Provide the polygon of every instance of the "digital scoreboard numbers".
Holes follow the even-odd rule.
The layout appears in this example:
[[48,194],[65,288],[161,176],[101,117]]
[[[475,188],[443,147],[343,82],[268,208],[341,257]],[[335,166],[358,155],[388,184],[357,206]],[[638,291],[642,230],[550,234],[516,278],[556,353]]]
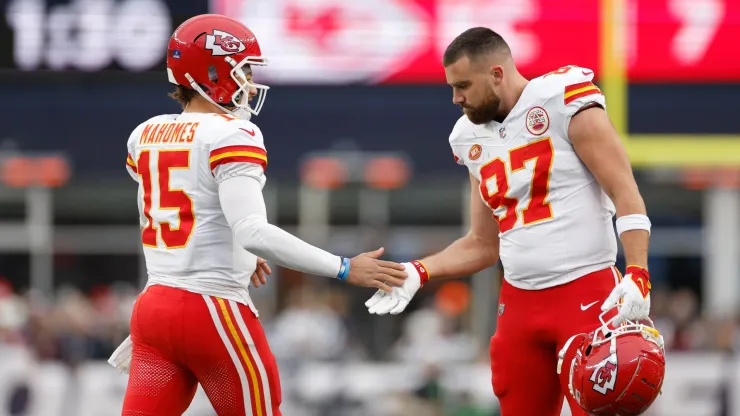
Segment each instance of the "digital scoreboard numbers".
[[209,0],[5,0],[1,2],[3,14],[0,24],[0,68],[27,71],[45,70],[94,72],[109,69],[115,69],[134,72],[163,69],[167,42],[175,27],[193,14],[206,13]]

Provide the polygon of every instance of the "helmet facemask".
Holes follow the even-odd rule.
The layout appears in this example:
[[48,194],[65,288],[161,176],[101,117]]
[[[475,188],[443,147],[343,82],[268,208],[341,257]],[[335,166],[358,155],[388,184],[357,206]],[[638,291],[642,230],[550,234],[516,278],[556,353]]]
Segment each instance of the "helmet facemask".
[[[253,115],[258,115],[261,110],[264,103],[269,86],[248,81],[247,73],[251,73],[251,65],[258,65],[263,66],[267,64],[263,58],[247,56],[243,61],[237,63],[233,58],[227,57],[224,59],[233,67],[230,72],[230,76],[237,84],[238,88],[232,96],[231,104],[236,108],[231,113],[238,117],[248,119]],[[250,105],[249,91],[253,88],[257,89],[257,95],[253,98],[256,100],[254,106]],[[246,67],[248,72],[244,72]]]
[[[229,71],[229,75],[238,87],[231,97],[231,101],[227,104],[223,104],[216,103],[188,73],[185,74],[192,88],[196,90],[200,95],[223,111],[241,119],[248,120],[254,115],[258,115],[261,110],[264,103],[269,86],[263,84],[259,84],[249,81],[247,76],[251,71],[250,65],[256,65],[265,66],[267,63],[265,58],[249,56],[239,62],[228,56],[223,59],[233,68]],[[256,101],[254,106],[250,105],[249,91],[253,88],[257,90],[257,94],[254,98]]]
[[615,315],[606,321],[605,316],[611,311],[608,310],[601,313],[599,318],[601,325],[594,335],[593,346],[597,346],[615,340],[618,336],[628,334],[639,334],[645,339],[657,345],[665,354],[664,345],[664,341],[662,336],[654,326],[653,322],[649,317],[644,319],[645,323],[641,323],[637,321],[623,320],[618,326],[612,325],[617,316]]

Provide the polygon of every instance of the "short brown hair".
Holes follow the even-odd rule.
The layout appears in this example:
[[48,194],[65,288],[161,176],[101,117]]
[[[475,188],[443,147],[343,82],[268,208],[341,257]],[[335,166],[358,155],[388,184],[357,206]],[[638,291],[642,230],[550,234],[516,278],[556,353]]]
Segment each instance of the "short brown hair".
[[198,92],[193,89],[185,87],[181,85],[177,85],[174,91],[168,94],[169,97],[177,101],[181,105],[183,109],[187,106],[194,97],[198,95]]
[[471,61],[482,55],[495,52],[505,52],[510,53],[510,48],[502,36],[490,29],[485,27],[475,27],[465,31],[456,37],[449,45],[446,49],[443,56],[443,66],[448,66],[454,63],[464,56],[467,56]]

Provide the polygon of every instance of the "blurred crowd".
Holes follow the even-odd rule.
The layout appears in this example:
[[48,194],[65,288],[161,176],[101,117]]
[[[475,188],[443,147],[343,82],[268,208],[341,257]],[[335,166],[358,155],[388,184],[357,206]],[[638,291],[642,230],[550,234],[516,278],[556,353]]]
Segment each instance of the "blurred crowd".
[[[466,393],[446,391],[440,381],[440,367],[456,363],[488,363],[488,345],[477,341],[462,322],[470,311],[465,306],[458,309],[447,307],[430,292],[416,301],[413,309],[397,318],[398,324],[390,347],[377,352],[368,331],[368,319],[386,319],[357,314],[352,302],[359,301],[343,287],[330,285],[317,288],[311,284],[302,284],[290,291],[275,314],[262,318],[272,348],[284,375],[293,373],[305,362],[355,363],[371,360],[423,363],[424,373],[410,391],[385,403],[378,401],[376,405],[388,407],[370,414],[350,398],[334,397],[329,401],[305,403],[293,395],[288,382],[284,392],[286,407],[297,406],[289,414],[323,415],[410,414],[465,416],[496,415],[496,410],[480,406]],[[120,283],[97,287],[85,293],[73,287],[60,287],[53,297],[44,297],[32,292],[19,293],[5,280],[0,280],[0,351],[4,347],[24,348],[39,362],[57,361],[71,368],[90,360],[105,360],[126,335],[133,303],[139,291],[132,285]],[[738,319],[709,321],[700,315],[698,295],[689,289],[665,290],[656,287],[652,294],[652,317],[664,337],[668,351],[732,351],[740,336]],[[21,393],[14,405],[22,410],[23,402]]]

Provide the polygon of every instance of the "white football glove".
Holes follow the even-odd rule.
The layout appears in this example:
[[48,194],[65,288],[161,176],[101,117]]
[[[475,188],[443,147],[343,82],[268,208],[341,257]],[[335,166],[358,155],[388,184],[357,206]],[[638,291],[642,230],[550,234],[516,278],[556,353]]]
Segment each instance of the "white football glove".
[[645,319],[649,317],[650,309],[650,296],[649,292],[651,287],[648,271],[640,267],[634,266],[628,266],[624,277],[620,283],[616,286],[601,307],[602,311],[606,311],[618,306],[618,313],[612,322],[613,325],[618,325],[625,320],[635,321]]
[[401,287],[394,287],[390,293],[386,292],[382,290],[378,290],[365,304],[370,314],[384,315],[389,313],[395,315],[404,311],[415,294],[422,285],[420,275],[416,268],[410,262],[402,263],[408,276]]

